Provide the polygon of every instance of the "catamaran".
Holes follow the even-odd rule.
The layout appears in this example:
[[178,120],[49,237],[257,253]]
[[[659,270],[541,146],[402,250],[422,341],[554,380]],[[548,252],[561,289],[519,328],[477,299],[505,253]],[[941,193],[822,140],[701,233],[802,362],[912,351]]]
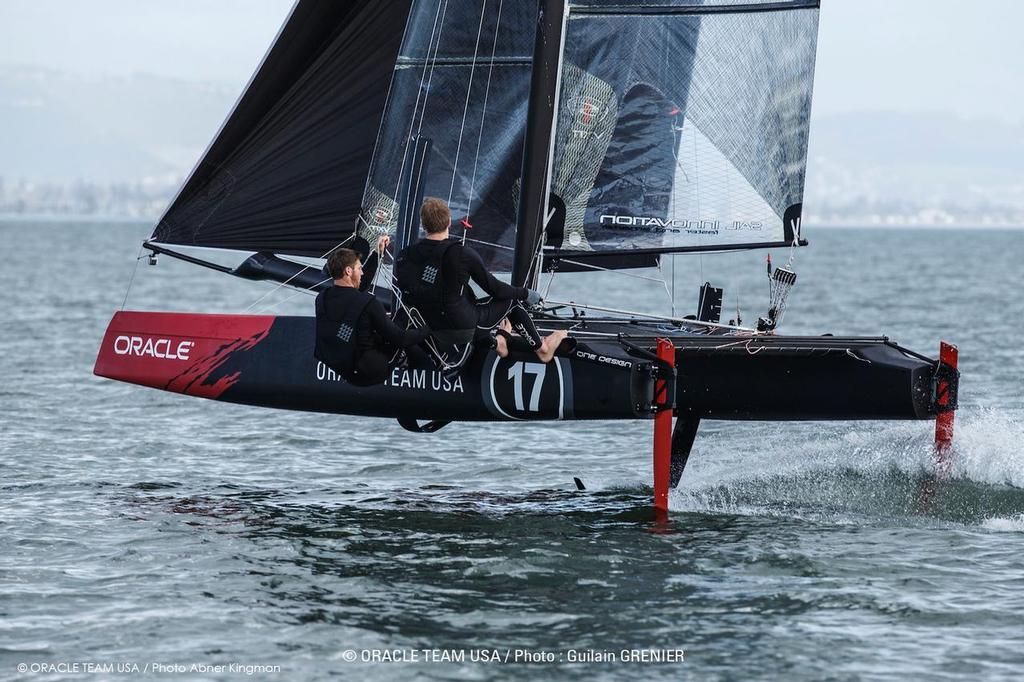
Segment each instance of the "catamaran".
[[[694,316],[647,315],[602,305],[599,290],[592,301],[548,302],[531,312],[540,330],[569,329],[575,342],[546,365],[533,357],[479,350],[457,367],[440,354],[436,370],[397,366],[383,385],[355,388],[313,358],[313,317],[117,311],[106,329],[94,370],[100,376],[198,397],[264,407],[392,418],[411,431],[432,432],[453,421],[489,421],[654,419],[654,509],[667,511],[669,489],[680,481],[701,420],[767,420],[933,419],[940,451],[950,447],[958,383],[956,347],[943,343],[937,360],[900,346],[886,337],[792,336],[777,333],[796,277],[792,256],[806,244],[801,218],[819,7],[819,0],[298,0],[243,94],[143,246],[155,263],[158,253],[237,277],[314,294],[331,284],[321,260],[357,235],[370,242],[389,234],[398,250],[418,237],[417,207],[426,195],[445,198],[458,218],[452,232],[480,252],[491,269],[510,273],[512,284],[538,289],[543,277],[657,267],[666,259],[708,252],[776,248],[791,254],[786,265],[768,269],[770,295],[764,316],[746,328],[740,319],[721,322],[722,289],[705,284]],[[404,307],[385,267],[380,295],[395,313]],[[203,255],[209,248],[236,252],[236,265],[225,265]]]

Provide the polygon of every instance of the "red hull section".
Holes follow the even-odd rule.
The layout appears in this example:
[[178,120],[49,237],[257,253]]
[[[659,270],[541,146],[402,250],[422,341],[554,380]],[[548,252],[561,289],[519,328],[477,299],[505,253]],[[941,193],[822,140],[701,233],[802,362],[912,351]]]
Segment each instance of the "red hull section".
[[275,316],[251,316],[119,311],[114,315],[103,339],[94,369],[96,375],[127,382],[200,397],[216,399],[239,380],[238,372],[210,381],[211,375],[233,356],[250,351],[265,339],[274,321]]
[[114,316],[105,334],[94,371],[99,376],[207,399],[274,408],[370,416],[443,421],[480,421],[537,419],[630,419],[646,415],[640,410],[653,386],[640,364],[626,357],[605,358],[614,348],[591,349],[580,358],[563,356],[544,366],[532,353],[501,359],[492,351],[475,353],[457,376],[446,376],[432,368],[395,367],[383,383],[367,387],[352,386],[313,357],[315,322],[312,317],[258,316],[136,312],[119,312]]

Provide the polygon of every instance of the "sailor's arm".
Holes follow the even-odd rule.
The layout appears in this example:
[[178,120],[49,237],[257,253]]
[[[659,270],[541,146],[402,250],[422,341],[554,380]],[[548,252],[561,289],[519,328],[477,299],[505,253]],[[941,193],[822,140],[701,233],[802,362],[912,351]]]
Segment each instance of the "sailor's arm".
[[357,237],[353,244],[353,249],[359,253],[363,261],[363,274],[361,283],[359,287],[360,291],[367,291],[373,282],[382,257],[383,252],[390,242],[390,238],[386,235],[379,238],[377,244],[377,248],[370,252],[369,243],[361,237]]
[[487,270],[480,255],[473,248],[463,246],[462,263],[468,273],[470,278],[488,294],[496,298],[516,300],[527,300],[529,293],[525,287],[514,287],[498,279]]

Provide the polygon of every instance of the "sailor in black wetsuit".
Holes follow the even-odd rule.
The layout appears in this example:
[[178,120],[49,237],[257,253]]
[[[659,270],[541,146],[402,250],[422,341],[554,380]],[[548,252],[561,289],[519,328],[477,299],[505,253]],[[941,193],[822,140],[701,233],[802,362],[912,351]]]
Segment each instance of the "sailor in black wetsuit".
[[429,330],[418,329],[404,330],[393,323],[379,301],[367,291],[389,240],[386,236],[379,239],[377,250],[367,258],[367,266],[364,272],[359,253],[350,249],[337,249],[327,258],[326,270],[334,280],[332,285],[316,297],[316,334],[315,357],[354,385],[367,386],[383,382],[390,371],[389,364],[399,349],[406,349],[412,355],[425,356],[423,352],[414,347],[427,336]]
[[[473,249],[449,237],[450,210],[443,200],[428,197],[421,208],[421,222],[428,236],[403,250],[396,260],[396,275],[405,300],[417,308],[437,337],[447,330],[463,334],[463,341],[490,342],[491,332],[507,319],[516,332],[543,362],[549,362],[567,332],[558,331],[542,339],[523,304],[534,305],[541,301],[538,293],[523,287],[514,287],[499,280],[486,270],[481,256]],[[507,355],[509,335],[502,329],[496,346],[500,355]],[[486,299],[478,300],[469,284],[471,280],[490,296]]]

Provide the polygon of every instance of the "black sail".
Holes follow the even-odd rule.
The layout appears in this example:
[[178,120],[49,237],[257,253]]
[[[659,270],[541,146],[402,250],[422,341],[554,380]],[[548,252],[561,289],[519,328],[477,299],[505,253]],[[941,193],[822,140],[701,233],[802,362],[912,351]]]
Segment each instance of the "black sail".
[[370,240],[377,234],[393,234],[398,221],[398,194],[411,137],[430,139],[432,148],[424,195],[440,197],[450,204],[455,223],[451,234],[466,237],[490,267],[507,271],[512,262],[535,29],[538,6],[536,0],[415,0],[408,28],[394,72],[391,95],[381,129],[363,203],[360,232]]
[[316,256],[323,255],[351,234],[357,219],[398,52],[409,16],[411,0],[376,2],[369,0],[299,0],[255,76],[208,150],[157,225],[152,239],[163,243]]

